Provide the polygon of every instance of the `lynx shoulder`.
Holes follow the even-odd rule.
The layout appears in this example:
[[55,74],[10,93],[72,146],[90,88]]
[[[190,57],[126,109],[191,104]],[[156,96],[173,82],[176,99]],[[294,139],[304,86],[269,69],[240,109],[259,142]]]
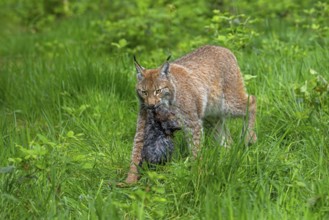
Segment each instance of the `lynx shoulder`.
[[237,60],[231,51],[222,47],[206,45],[172,62],[166,62],[158,68],[154,69],[144,69],[135,59],[135,65],[137,72],[137,81],[136,90],[141,105],[137,125],[137,129],[134,141],[131,166],[130,171],[126,180],[128,183],[137,181],[137,170],[136,165],[141,161],[141,149],[143,145],[143,141],[146,117],[146,109],[163,106],[174,111],[181,126],[186,132],[186,136],[191,144],[193,155],[197,156],[199,150],[202,133],[203,121],[210,118],[214,126],[221,145],[225,145],[230,138],[224,124],[225,119],[229,117],[247,117],[247,125],[245,131],[245,140],[246,144],[254,143],[257,138],[254,130],[254,126],[256,115],[256,97],[247,94]]

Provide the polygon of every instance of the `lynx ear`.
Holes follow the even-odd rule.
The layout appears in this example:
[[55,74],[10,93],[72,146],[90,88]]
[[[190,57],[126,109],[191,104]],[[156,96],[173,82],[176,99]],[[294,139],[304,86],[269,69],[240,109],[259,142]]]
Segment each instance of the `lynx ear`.
[[165,63],[162,65],[160,73],[161,76],[168,76],[169,72],[169,68],[170,66],[169,62],[168,62],[171,57],[171,54],[167,59]]
[[162,65],[160,73],[161,76],[168,76],[169,72],[169,69],[170,65],[168,61],[170,60],[171,56],[170,54],[166,60],[166,62]]
[[144,78],[143,73],[143,72],[145,68],[144,68],[138,63],[135,54],[134,57],[134,62],[137,73],[137,76],[139,80],[143,79]]

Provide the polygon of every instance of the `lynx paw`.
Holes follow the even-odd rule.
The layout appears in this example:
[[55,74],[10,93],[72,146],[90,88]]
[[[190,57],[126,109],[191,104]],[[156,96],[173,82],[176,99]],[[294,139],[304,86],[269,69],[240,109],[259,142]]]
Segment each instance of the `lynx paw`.
[[257,136],[255,132],[251,132],[246,136],[245,141],[245,145],[248,146],[252,145],[252,144],[256,143],[257,139]]
[[137,183],[138,179],[138,175],[133,173],[129,173],[128,176],[125,181],[126,184],[132,184]]

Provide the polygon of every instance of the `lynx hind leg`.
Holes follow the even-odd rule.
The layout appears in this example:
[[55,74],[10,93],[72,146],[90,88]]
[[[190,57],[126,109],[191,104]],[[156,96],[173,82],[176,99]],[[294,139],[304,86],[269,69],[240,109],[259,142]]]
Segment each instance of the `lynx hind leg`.
[[220,146],[225,146],[223,147],[229,148],[233,141],[231,137],[230,132],[225,122],[226,120],[225,118],[221,118],[216,124],[214,128],[214,137],[220,144]]
[[227,104],[227,109],[226,109],[229,114],[234,117],[243,117],[247,119],[247,125],[245,125],[243,130],[243,134],[245,137],[245,144],[248,145],[255,143],[257,139],[256,133],[255,133],[254,129],[256,117],[256,97],[245,93],[241,93],[238,97],[233,98],[232,101],[228,100],[226,100]]
[[245,143],[249,145],[250,144],[254,144],[257,140],[257,136],[255,132],[255,127],[254,129],[256,118],[256,111],[257,107],[256,98],[255,96],[249,96],[248,99],[247,109],[248,108],[247,114],[248,120],[248,124],[246,132]]

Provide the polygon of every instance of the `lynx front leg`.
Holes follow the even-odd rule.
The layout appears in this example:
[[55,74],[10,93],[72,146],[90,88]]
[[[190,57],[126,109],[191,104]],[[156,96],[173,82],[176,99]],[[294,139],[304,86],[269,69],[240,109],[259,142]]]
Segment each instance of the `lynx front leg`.
[[197,120],[190,123],[189,125],[185,130],[185,135],[188,141],[189,145],[190,148],[195,159],[197,157],[200,150],[200,146],[202,135],[203,135],[202,122],[201,120]]
[[126,183],[131,184],[137,182],[138,178],[138,166],[141,161],[141,154],[144,142],[144,133],[146,121],[146,111],[141,111],[138,118],[137,124],[137,128],[136,133],[134,139],[134,143],[132,152],[130,169],[128,173],[128,175],[125,181]]

